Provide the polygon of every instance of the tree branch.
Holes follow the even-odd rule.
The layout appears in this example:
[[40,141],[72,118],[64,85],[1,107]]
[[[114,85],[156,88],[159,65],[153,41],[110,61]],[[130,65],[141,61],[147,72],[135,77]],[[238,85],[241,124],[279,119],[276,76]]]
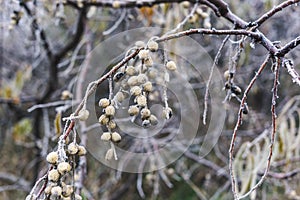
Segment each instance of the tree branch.
[[45,50],[48,57],[50,59],[52,58],[53,54],[49,44],[45,33],[43,29],[43,28],[40,27],[35,16],[34,16],[32,12],[24,1],[20,1],[20,6],[22,6],[26,12],[32,19],[32,23],[31,25],[33,34],[35,34],[35,31],[39,31],[40,37],[42,41],[42,45]]
[[235,197],[235,199],[237,198],[236,189],[236,184],[234,174],[233,166],[233,162],[234,158],[233,157],[235,142],[237,134],[238,129],[240,126],[242,122],[243,110],[245,106],[246,102],[247,96],[253,85],[258,77],[262,72],[268,63],[270,58],[269,54],[268,56],[264,61],[260,67],[258,71],[252,79],[248,85],[248,86],[243,95],[243,97],[241,100],[240,106],[238,114],[238,119],[235,126],[232,136],[229,152],[229,169],[231,177],[232,191]]
[[261,39],[261,34],[241,29],[237,30],[224,30],[208,29],[204,29],[200,28],[198,29],[191,29],[184,31],[164,36],[156,40],[156,42],[161,42],[169,40],[191,35],[196,34],[219,35],[243,35],[248,36],[256,40],[260,41]]
[[[297,169],[284,173],[273,172],[269,172],[268,175],[270,177],[277,179],[288,179],[293,177],[300,173],[300,169],[298,167]],[[262,176],[262,173],[258,174]]]
[[77,21],[75,34],[69,42],[60,50],[54,54],[54,59],[55,59],[59,62],[70,50],[74,49],[79,42],[83,34],[85,29],[86,13],[86,8],[84,7],[79,11],[79,15]]
[[[149,7],[153,6],[157,4],[166,3],[180,3],[185,1],[183,0],[153,0],[133,1],[121,1],[123,0],[115,1],[106,0],[102,0],[100,1],[94,1],[86,2],[82,2],[84,6],[95,6],[99,7],[118,8],[128,8],[145,7]],[[65,3],[75,6],[76,5],[77,7],[77,2],[73,0],[69,0]],[[205,0],[199,0],[199,3],[207,3],[207,1]],[[198,1],[196,0],[191,0],[188,2],[195,3]]]
[[290,0],[286,1],[278,5],[263,15],[253,23],[255,26],[256,27],[260,26],[263,23],[278,12],[289,6],[297,3],[300,2],[300,0]]
[[77,21],[76,29],[75,34],[71,40],[60,50],[58,52],[54,53],[50,60],[50,71],[48,83],[48,88],[47,88],[45,93],[41,99],[41,102],[44,102],[45,99],[49,98],[53,91],[55,91],[58,85],[58,67],[57,69],[58,64],[61,60],[70,50],[74,49],[79,42],[84,32],[85,27],[86,13],[86,8],[84,7],[80,9],[79,14]]
[[284,55],[290,52],[290,51],[299,45],[300,45],[300,36],[298,36],[298,37],[288,43],[283,47],[278,50],[275,54],[275,56],[281,57],[286,56]]

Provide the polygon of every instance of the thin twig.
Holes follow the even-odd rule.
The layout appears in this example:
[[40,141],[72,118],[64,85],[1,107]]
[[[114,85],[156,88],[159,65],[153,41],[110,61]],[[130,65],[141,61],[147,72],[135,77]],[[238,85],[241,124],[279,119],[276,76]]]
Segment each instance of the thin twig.
[[[47,179],[48,173],[45,174],[45,175],[38,180],[37,180],[30,193],[30,195],[33,195],[35,190],[39,184],[43,181],[47,181]],[[39,198],[39,195],[38,196]]]
[[35,110],[35,109],[44,108],[52,107],[56,106],[61,105],[71,104],[73,102],[69,100],[70,101],[57,101],[44,104],[38,104],[31,107],[26,111],[31,112]]
[[232,136],[229,152],[229,169],[231,178],[232,190],[235,199],[239,199],[238,198],[236,191],[236,185],[233,168],[233,158],[234,148],[237,132],[238,129],[242,122],[242,116],[244,107],[246,102],[247,96],[249,92],[256,80],[258,76],[259,76],[266,66],[270,58],[270,56],[269,54],[260,67],[258,71],[252,79],[248,85],[248,86],[245,91],[241,100],[240,106],[238,114],[238,119],[235,126]]
[[275,55],[275,56],[282,57],[286,54],[290,52],[293,49],[299,45],[300,45],[300,36],[298,36],[298,37],[294,39],[278,50],[276,54]]
[[218,62],[218,60],[221,54],[221,51],[224,47],[226,43],[230,37],[230,35],[227,35],[223,41],[216,55],[212,66],[210,72],[208,80],[206,86],[204,99],[204,103],[203,120],[203,124],[206,125],[206,121],[208,108],[208,102],[209,88],[213,75],[213,73],[214,69]]
[[114,24],[114,25],[107,30],[103,31],[102,35],[103,34],[105,36],[109,35],[118,28],[121,23],[125,18],[127,12],[124,8],[124,11],[123,9],[120,17],[118,17],[118,19]]
[[271,161],[273,152],[273,148],[275,140],[276,130],[276,117],[277,119],[276,112],[276,99],[278,98],[277,93],[279,82],[279,73],[281,65],[281,60],[280,58],[276,58],[275,76],[274,80],[273,89],[272,102],[271,106],[272,120],[272,125],[271,140],[269,148],[269,153],[267,161],[267,166],[265,170],[263,175],[256,185],[255,185],[245,194],[238,199],[240,199],[244,198],[248,196],[261,185],[266,178],[268,174],[271,165]]
[[292,81],[300,86],[300,76],[296,70],[295,70],[293,62],[291,60],[287,60],[287,59],[283,61],[283,66],[286,67],[287,71],[288,69],[288,72],[292,78]]
[[291,5],[296,4],[299,2],[300,2],[300,0],[290,0],[286,1],[276,6],[266,13],[264,14],[252,24],[256,25],[254,26],[256,27],[260,26],[262,24],[267,20],[277,13],[281,11],[285,8]]
[[145,166],[145,164],[148,158],[146,155],[145,157],[143,157],[138,167],[138,171],[137,184],[136,186],[139,194],[142,198],[145,198],[145,194],[142,187],[143,177],[143,170]]
[[[91,6],[104,7],[108,7],[118,9],[125,8],[146,7],[150,7],[156,5],[154,4],[169,3],[180,3],[186,0],[158,0],[152,1],[154,0],[133,1],[116,1],[118,2],[116,5],[116,2],[109,0],[102,0],[100,1],[84,1],[83,4],[85,6]],[[73,0],[69,0],[65,3],[77,7],[77,2]],[[209,3],[208,2],[204,0],[200,0],[199,2],[205,4]],[[190,0],[191,3],[195,3],[198,1],[196,0]]]
[[[76,89],[76,99],[80,100],[82,97],[83,86],[84,78],[85,78],[89,68],[91,59],[91,55],[90,53],[92,49],[92,46],[90,40],[90,36],[87,41],[86,48],[86,58],[83,64],[83,66],[78,78],[78,83]],[[78,173],[79,179],[76,183],[76,190],[77,194],[81,194],[87,172],[87,160],[86,155],[82,155],[84,156],[80,156],[79,160]],[[80,123],[81,133],[81,145],[86,146],[87,144],[87,126],[85,121],[81,121]]]
[[49,117],[48,111],[45,107],[43,110],[42,108],[43,115],[44,131],[45,133],[43,138],[41,156],[44,157],[47,155],[47,152],[49,144],[49,139],[51,136],[50,125],[49,120],[50,122]]
[[156,42],[161,42],[169,40],[191,35],[195,34],[199,34],[218,35],[243,35],[248,36],[252,38],[257,40],[261,40],[262,38],[261,39],[262,34],[245,30],[244,29],[226,30],[207,29],[200,28],[198,29],[191,29],[184,31],[179,32],[165,36],[163,36],[156,40]]
[[268,176],[276,179],[288,179],[293,177],[300,173],[300,169],[298,168],[296,169],[295,169],[291,171],[285,173],[271,172],[268,173]]
[[173,34],[174,33],[179,30],[183,25],[184,27],[184,23],[185,25],[186,23],[195,13],[197,9],[199,4],[198,3],[198,2],[194,4],[194,6],[189,14],[173,29],[164,34],[165,35]]

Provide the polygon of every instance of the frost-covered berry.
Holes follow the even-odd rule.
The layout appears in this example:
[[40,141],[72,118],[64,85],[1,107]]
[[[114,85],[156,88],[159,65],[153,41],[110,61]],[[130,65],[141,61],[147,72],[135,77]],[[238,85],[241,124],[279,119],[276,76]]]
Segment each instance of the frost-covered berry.
[[135,96],[139,96],[141,94],[142,90],[139,86],[135,86],[130,89],[130,94]]
[[157,74],[157,70],[152,68],[152,70],[151,68],[148,72],[148,77],[151,79],[155,79],[156,78],[158,73]]
[[59,186],[54,186],[56,187],[52,187],[51,191],[51,195],[56,197],[60,197],[62,193],[62,188]]
[[143,84],[143,90],[146,92],[151,92],[152,90],[152,83],[149,81],[147,81],[147,82]]
[[149,54],[149,51],[148,50],[144,50],[144,49],[140,51],[138,55],[140,59],[144,59],[148,58]]
[[147,105],[147,98],[143,95],[138,96],[136,97],[136,101],[139,106],[144,107]]
[[235,85],[234,84],[231,88],[231,92],[235,94],[235,95],[239,95],[243,93],[242,92],[241,88]]
[[173,113],[172,109],[169,107],[165,108],[163,110],[163,117],[166,119],[170,119],[172,117]]
[[112,7],[116,9],[119,8],[120,8],[121,4],[120,5],[120,1],[116,1],[118,0],[112,2]]
[[140,74],[137,76],[137,80],[139,84],[143,84],[147,82],[148,80],[147,76],[144,74]]
[[109,121],[107,125],[109,127],[107,128],[114,129],[116,128],[116,122],[112,120],[110,121]]
[[191,23],[196,23],[196,22],[198,19],[198,15],[194,15],[196,14],[193,15],[188,18],[188,22]]
[[87,152],[85,147],[81,145],[78,145],[78,150],[77,154],[80,156],[82,156],[86,154],[86,152]]
[[151,113],[151,111],[147,108],[143,108],[140,113],[141,113],[141,115],[142,119],[146,119],[146,118],[150,117]]
[[148,42],[148,49],[151,51],[157,51],[158,49],[158,43],[152,40]]
[[136,69],[132,66],[128,66],[125,71],[127,75],[132,76],[136,74]]
[[71,92],[67,90],[64,90],[61,94],[61,100],[66,100],[72,98],[72,96],[73,96]]
[[115,114],[115,110],[114,106],[107,106],[105,109],[105,115],[110,116],[114,116]]
[[184,1],[183,0],[182,5],[184,8],[189,8],[190,6],[190,2],[188,1]]
[[134,116],[138,114],[139,113],[139,109],[138,106],[134,105],[132,106],[130,106],[128,110],[128,112],[130,116]]
[[203,19],[205,19],[210,15],[206,12],[201,12],[203,13],[199,14]]
[[69,197],[74,191],[73,186],[69,185],[65,185],[62,190],[62,195],[65,197]]
[[153,65],[153,61],[151,57],[149,57],[145,59],[144,62],[145,66],[148,67],[152,67]]
[[105,98],[103,98],[99,100],[99,106],[103,108],[105,108],[110,105],[110,103],[109,99]]
[[100,116],[98,121],[100,121],[98,122],[102,125],[107,125],[108,121],[109,123],[109,118],[105,115],[104,114]]
[[83,109],[79,111],[78,116],[79,120],[84,121],[86,121],[88,119],[89,115],[89,111],[87,109]]
[[68,162],[62,162],[58,164],[57,169],[59,173],[63,175],[64,174],[70,171],[71,171],[72,167],[71,166]]
[[230,77],[230,73],[229,70],[226,70],[224,73],[224,77],[227,81]]
[[142,41],[136,41],[135,43],[135,47],[136,46],[140,48],[145,47],[145,43]]
[[45,194],[51,194],[51,191],[52,187],[53,186],[49,185],[45,188],[45,191],[44,189]]
[[157,125],[158,124],[158,120],[156,116],[152,114],[149,118],[150,123],[153,125]]
[[60,176],[59,172],[57,171],[59,170],[53,169],[49,171],[48,176],[48,180],[53,182],[57,182],[59,180]]
[[166,171],[168,175],[174,175],[175,171],[174,168],[168,168]]
[[138,84],[138,77],[137,76],[133,76],[131,77],[127,80],[127,84],[130,86],[133,86]]
[[113,142],[120,142],[121,140],[121,135],[119,133],[115,132],[113,132],[111,136]]
[[177,68],[176,63],[173,61],[168,61],[166,64],[166,68],[171,71],[175,71]]
[[72,155],[74,155],[78,152],[78,148],[76,144],[73,142],[69,144],[68,147],[68,153]]
[[52,164],[56,164],[58,160],[58,153],[56,152],[51,152],[47,155],[46,159],[48,163]]
[[101,140],[105,141],[109,141],[111,138],[111,133],[109,132],[104,132],[101,136]]
[[146,120],[143,120],[142,125],[144,127],[149,127],[150,125],[150,121],[148,119],[144,119]]
[[125,73],[123,72],[118,72],[114,75],[113,80],[116,82],[118,82],[124,77]]

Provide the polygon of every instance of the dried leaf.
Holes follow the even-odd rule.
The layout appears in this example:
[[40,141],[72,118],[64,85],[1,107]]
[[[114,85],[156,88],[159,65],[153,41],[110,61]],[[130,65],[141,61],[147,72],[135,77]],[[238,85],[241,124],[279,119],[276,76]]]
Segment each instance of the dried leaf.
[[58,137],[60,135],[62,130],[61,119],[61,113],[59,112],[57,112],[54,122],[55,132]]

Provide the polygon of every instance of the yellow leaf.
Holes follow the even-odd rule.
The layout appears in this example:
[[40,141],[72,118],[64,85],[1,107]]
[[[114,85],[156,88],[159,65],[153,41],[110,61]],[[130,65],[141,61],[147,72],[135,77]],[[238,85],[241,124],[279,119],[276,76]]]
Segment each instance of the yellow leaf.
[[25,118],[17,122],[13,127],[12,134],[14,141],[25,142],[27,138],[29,138],[30,135],[32,131],[32,123],[30,119],[29,118]]
[[147,19],[148,23],[149,26],[152,22],[152,18],[154,14],[153,8],[151,7],[143,7],[139,9],[141,10],[140,11],[143,16]]
[[21,90],[22,89],[24,84],[23,73],[21,70],[19,70],[16,72],[15,81],[15,85],[18,90]]
[[59,136],[60,135],[62,130],[61,123],[61,114],[59,111],[56,115],[54,122],[55,130],[56,135]]
[[3,89],[3,97],[6,98],[12,98],[13,96],[13,92],[11,87],[7,86]]

